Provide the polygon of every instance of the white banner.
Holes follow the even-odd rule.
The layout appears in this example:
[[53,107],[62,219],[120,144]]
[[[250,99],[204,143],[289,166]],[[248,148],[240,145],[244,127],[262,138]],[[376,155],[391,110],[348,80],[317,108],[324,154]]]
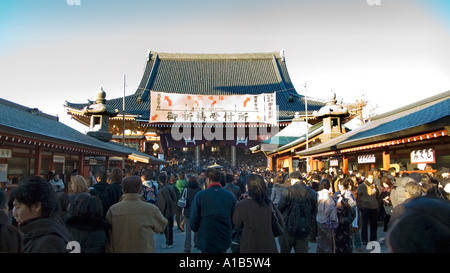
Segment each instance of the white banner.
[[366,155],[359,155],[358,158],[358,162],[359,164],[366,163],[375,163],[376,161],[376,159],[375,154],[370,154]]
[[201,122],[224,123],[256,123],[277,124],[276,101],[276,93],[253,95],[199,95],[170,93],[151,91],[151,96],[150,123],[159,122]]
[[435,163],[435,150],[431,148],[427,149],[417,150],[413,150],[410,155],[410,163],[413,164],[433,163]]

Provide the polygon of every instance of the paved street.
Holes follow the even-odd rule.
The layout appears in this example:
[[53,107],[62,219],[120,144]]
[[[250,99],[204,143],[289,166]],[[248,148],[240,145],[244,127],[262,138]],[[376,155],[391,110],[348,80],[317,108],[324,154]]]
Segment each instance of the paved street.
[[[180,231],[175,224],[174,227],[174,247],[170,249],[164,249],[161,247],[165,245],[165,238],[164,234],[154,234],[154,238],[155,250],[156,253],[184,253],[185,233]],[[386,234],[383,230],[383,226],[378,226],[378,241],[382,241],[385,238]],[[316,243],[311,243],[310,241],[309,245],[309,249],[308,253],[316,253]],[[381,243],[381,253],[387,253],[386,247],[384,243]],[[363,251],[359,252],[354,249],[353,253],[370,253],[372,250],[363,249]],[[191,253],[201,253],[197,248],[193,248]],[[227,252],[231,252],[230,248]],[[278,239],[277,244],[278,246]]]

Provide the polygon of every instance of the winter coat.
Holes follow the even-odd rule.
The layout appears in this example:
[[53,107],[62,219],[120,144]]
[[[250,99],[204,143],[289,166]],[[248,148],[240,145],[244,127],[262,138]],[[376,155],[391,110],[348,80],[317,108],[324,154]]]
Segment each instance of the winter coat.
[[24,244],[23,253],[66,253],[68,252],[66,248],[68,243],[74,239],[61,220],[55,217],[50,217],[48,218],[33,218],[22,223],[19,227],[20,231],[24,234]]
[[395,183],[393,189],[392,189],[390,194],[390,198],[392,205],[394,208],[399,204],[403,202],[407,199],[406,194],[406,184],[410,182],[415,182],[415,180],[409,177],[400,177],[395,180]]
[[212,184],[208,188],[197,193],[192,203],[190,214],[190,225],[193,232],[198,232],[197,246],[203,252],[216,252],[225,251],[230,247],[233,224],[232,223],[232,215],[236,204],[236,200],[231,192],[223,189],[216,183]]
[[198,182],[189,182],[187,185],[187,192],[186,197],[187,201],[186,206],[183,211],[183,215],[188,218],[190,217],[190,210],[192,202],[194,199],[196,194],[202,190]]
[[117,204],[111,206],[106,215],[106,219],[111,227],[106,252],[111,253],[154,253],[154,239],[153,241],[154,232],[161,233],[167,225],[168,221],[161,213],[159,209],[154,205],[143,201],[141,195],[137,193],[125,193]]
[[104,193],[100,195],[100,198],[102,202],[103,207],[104,215],[105,216],[109,208],[113,205],[117,203],[120,199],[123,193],[122,191],[121,182],[113,182],[106,187]]
[[[240,253],[277,253],[278,249],[276,243],[272,230],[272,206],[268,205],[262,208],[254,199],[243,199],[237,203],[232,217],[234,225],[238,228],[242,230],[242,236],[240,242]],[[282,218],[280,213],[278,217]]]
[[105,220],[97,218],[84,216],[72,216],[67,218],[65,222],[66,226],[73,237],[74,241],[80,242],[81,249],[81,253],[104,253],[106,248],[109,225]]
[[316,219],[318,223],[323,224],[329,221],[336,224],[337,225],[339,221],[338,220],[336,206],[335,202],[330,195],[330,192],[326,189],[324,189],[318,192],[318,199],[317,214]]
[[23,244],[22,235],[16,227],[10,224],[9,217],[4,211],[0,209],[0,253],[18,253],[22,252]]
[[101,181],[92,186],[93,189],[91,189],[91,194],[95,195],[99,195],[104,193],[106,188],[110,185],[105,181]]
[[285,188],[284,184],[281,184],[278,183],[274,184],[272,189],[271,198],[270,198],[275,205],[278,205],[279,201],[280,202],[283,192],[286,188]]
[[375,183],[370,184],[368,181],[365,181],[359,185],[357,191],[357,198],[358,208],[361,209],[378,209],[379,205],[378,201],[379,197],[379,191]]
[[[180,179],[182,180],[177,180],[175,184],[175,188],[176,186],[178,190],[180,194],[181,194],[184,189],[187,186],[188,182],[184,179]],[[179,199],[179,196],[178,197]]]
[[[296,205],[294,204],[301,202],[306,195],[307,201],[311,210],[311,223],[315,219],[317,212],[317,193],[303,183],[297,183],[290,187],[286,187],[278,204],[278,208],[282,215],[285,223],[288,223],[292,208]],[[306,191],[309,191],[308,195]]]
[[227,183],[223,188],[226,190],[231,191],[229,192],[233,193],[233,194],[237,201],[238,200],[240,196],[240,188],[232,183]]
[[174,187],[168,184],[163,184],[160,189],[158,196],[157,202],[157,206],[160,210],[163,215],[167,218],[173,217],[178,209],[177,206],[177,195],[175,191]]

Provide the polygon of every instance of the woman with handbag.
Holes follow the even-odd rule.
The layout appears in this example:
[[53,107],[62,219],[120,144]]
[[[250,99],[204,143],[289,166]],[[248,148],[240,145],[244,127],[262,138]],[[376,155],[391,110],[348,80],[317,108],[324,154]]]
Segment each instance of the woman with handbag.
[[248,188],[248,197],[238,202],[234,211],[232,219],[234,224],[237,228],[242,229],[242,236],[240,242],[240,253],[278,253],[278,249],[276,244],[274,232],[272,228],[272,210],[274,210],[277,217],[281,222],[281,226],[283,226],[282,217],[278,209],[274,206],[272,204],[267,193],[266,185],[262,176],[254,174],[252,174],[246,179],[246,184]]

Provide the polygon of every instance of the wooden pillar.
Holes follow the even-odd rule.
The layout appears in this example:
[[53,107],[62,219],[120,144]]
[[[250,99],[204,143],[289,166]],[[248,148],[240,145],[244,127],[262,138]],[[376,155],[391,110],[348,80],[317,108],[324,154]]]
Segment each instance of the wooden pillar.
[[389,171],[390,165],[390,155],[389,150],[384,150],[382,154],[383,164],[383,170],[387,171],[388,169]]
[[268,157],[268,165],[269,171],[272,171],[273,169],[273,157]]
[[106,156],[105,159],[105,170],[108,170],[109,169],[110,161],[109,160],[109,156]]
[[35,153],[34,170],[34,175],[36,176],[40,176],[41,174],[40,175],[42,164],[42,148],[39,146],[38,145],[35,149]]
[[349,173],[348,170],[348,156],[344,155],[343,158],[342,170],[344,174],[348,174]]
[[84,177],[86,177],[88,173],[86,171],[85,173],[84,166],[84,157],[85,157],[83,153],[80,153],[79,156],[78,161],[79,159],[78,164],[79,174],[83,176]]

